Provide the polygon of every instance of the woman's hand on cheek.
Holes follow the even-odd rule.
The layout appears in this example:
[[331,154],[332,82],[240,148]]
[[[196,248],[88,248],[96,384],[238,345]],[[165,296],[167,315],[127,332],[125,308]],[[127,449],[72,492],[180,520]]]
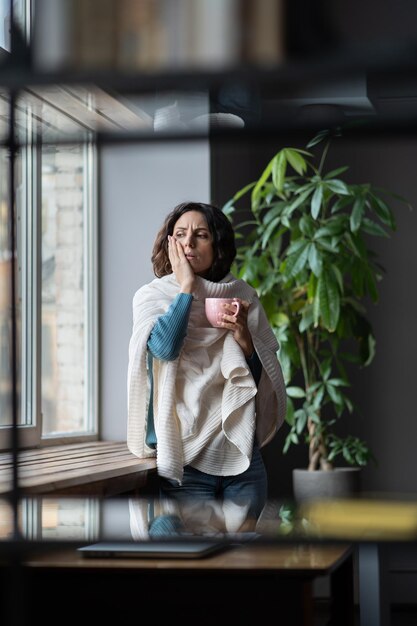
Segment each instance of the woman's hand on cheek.
[[168,254],[172,269],[175,275],[176,279],[180,286],[180,291],[184,293],[190,293],[193,291],[195,280],[195,274],[189,262],[185,256],[182,246],[173,236],[168,235]]

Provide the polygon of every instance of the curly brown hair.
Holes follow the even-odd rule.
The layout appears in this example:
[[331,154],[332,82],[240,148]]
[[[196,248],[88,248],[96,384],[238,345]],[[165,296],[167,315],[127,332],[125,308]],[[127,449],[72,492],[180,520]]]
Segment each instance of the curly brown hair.
[[168,254],[168,235],[172,235],[175,224],[184,213],[191,211],[198,211],[205,216],[213,241],[213,263],[206,278],[214,282],[218,282],[229,272],[236,254],[235,236],[232,225],[222,210],[213,205],[193,202],[185,202],[179,204],[169,213],[157,235],[154,244],[151,258],[154,273],[158,278],[172,273],[172,269]]

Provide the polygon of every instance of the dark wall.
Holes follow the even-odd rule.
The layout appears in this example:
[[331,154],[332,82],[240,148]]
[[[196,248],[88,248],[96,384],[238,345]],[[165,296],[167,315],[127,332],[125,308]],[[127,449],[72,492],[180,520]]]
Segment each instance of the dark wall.
[[375,360],[370,367],[356,373],[354,380],[354,399],[362,409],[361,415],[355,415],[351,425],[370,442],[378,461],[378,467],[369,466],[364,473],[364,487],[370,490],[406,493],[416,493],[417,481],[415,445],[417,438],[417,426],[415,402],[415,379],[417,371],[417,290],[417,190],[416,183],[417,161],[417,135],[399,136],[392,135],[371,140],[367,139],[353,142],[346,140],[335,146],[331,156],[333,163],[346,163],[350,165],[349,178],[359,182],[370,182],[395,192],[407,198],[413,206],[413,211],[401,202],[394,202],[397,231],[389,240],[381,239],[374,240],[373,248],[379,255],[386,272],[380,286],[380,300],[378,304],[369,306],[369,313],[377,340]]
[[315,55],[320,56],[330,55],[334,53],[361,54],[367,53],[371,48],[378,53],[383,53],[389,45],[404,50],[409,46],[414,46],[416,41],[416,32],[415,23],[417,12],[416,0],[333,0],[284,0],[285,16],[286,49],[290,57],[308,59]]
[[[327,168],[348,165],[347,181],[360,183],[369,182],[390,190],[407,198],[416,208],[412,210],[398,200],[393,202],[398,229],[390,239],[373,238],[373,246],[387,271],[380,285],[380,302],[376,305],[370,304],[368,310],[377,340],[375,359],[369,367],[352,371],[352,398],[359,410],[352,415],[343,418],[341,430],[365,438],[378,460],[378,466],[371,465],[364,469],[363,486],[364,491],[411,493],[417,492],[417,464],[415,450],[417,438],[417,413],[415,407],[415,395],[417,368],[417,218],[417,135],[381,135],[374,137],[345,136],[334,141],[327,160]],[[234,144],[218,140],[212,142],[212,201],[221,205],[231,197],[235,191],[258,177],[271,157],[284,145],[304,148],[310,136],[291,135],[275,137],[269,141]],[[294,467],[306,467],[307,451],[303,446],[292,447],[285,456],[282,449],[288,426],[284,425],[273,441],[263,449],[269,475],[271,497],[289,497],[292,491],[291,474]]]

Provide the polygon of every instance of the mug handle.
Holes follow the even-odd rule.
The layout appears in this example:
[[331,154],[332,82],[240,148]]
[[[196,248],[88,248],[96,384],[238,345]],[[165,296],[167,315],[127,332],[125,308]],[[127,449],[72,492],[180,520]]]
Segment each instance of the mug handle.
[[236,318],[234,319],[236,319],[239,313],[240,309],[240,304],[239,300],[235,300],[231,303],[236,306],[236,310],[233,316]]

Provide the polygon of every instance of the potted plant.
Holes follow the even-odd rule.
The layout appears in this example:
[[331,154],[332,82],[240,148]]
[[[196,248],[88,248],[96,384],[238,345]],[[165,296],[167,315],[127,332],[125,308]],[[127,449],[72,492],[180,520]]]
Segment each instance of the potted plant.
[[[342,416],[353,411],[354,407],[349,395],[349,367],[368,366],[373,360],[376,342],[365,305],[369,297],[375,304],[378,300],[378,286],[384,271],[371,247],[372,237],[389,237],[396,227],[393,213],[386,199],[400,197],[367,183],[352,184],[343,179],[347,165],[326,172],[325,164],[333,133],[321,131],[304,149],[284,147],[275,154],[257,180],[241,188],[223,208],[235,226],[237,234],[237,253],[234,271],[255,287],[280,345],[279,356],[287,386],[288,404],[286,418],[289,428],[284,447],[285,453],[291,445],[304,443],[308,444],[308,469],[292,471],[294,480],[303,472],[309,479],[306,494],[313,494],[311,482],[323,474],[326,484],[319,487],[319,493],[327,495],[338,494],[354,479],[354,472],[344,474],[328,471],[335,468],[335,461],[341,459],[346,469],[364,467],[374,457],[367,444],[354,434],[339,436],[337,425]],[[329,478],[340,483],[333,492]],[[294,483],[297,498],[305,494]],[[320,144],[319,154],[315,156],[310,150]],[[249,198],[249,208],[243,203]]]

